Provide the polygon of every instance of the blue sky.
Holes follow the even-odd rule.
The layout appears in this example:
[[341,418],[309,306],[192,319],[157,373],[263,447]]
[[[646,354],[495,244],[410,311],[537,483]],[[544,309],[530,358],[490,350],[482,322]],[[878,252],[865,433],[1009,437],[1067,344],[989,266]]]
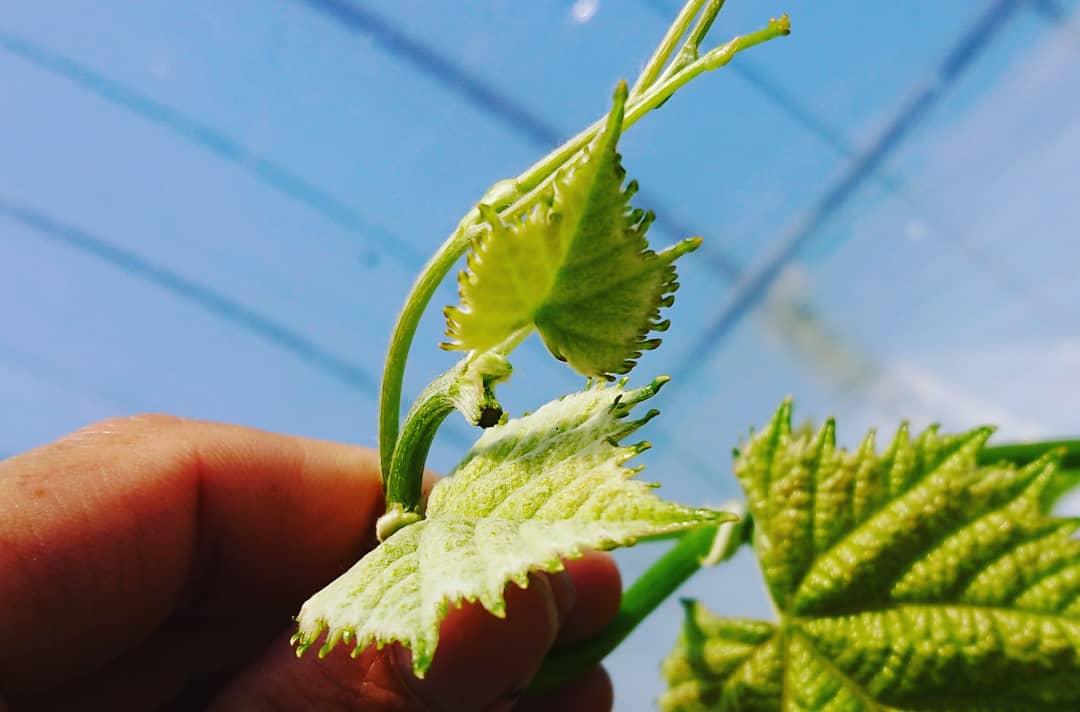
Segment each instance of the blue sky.
[[[189,2],[99,0],[92,13],[50,0],[9,0],[0,23],[0,380],[8,407],[0,411],[0,455],[22,451],[101,417],[144,411],[163,411],[369,445],[375,442],[374,393],[391,322],[416,270],[490,183],[513,175],[605,110],[616,80],[636,74],[675,11],[666,0],[434,3],[345,3],[360,12],[332,15],[321,0]],[[729,68],[702,78],[625,135],[623,157],[660,217],[652,240],[661,245],[691,233],[705,236],[705,252],[686,259],[666,348],[643,358],[639,378],[668,372],[676,379],[648,436],[655,444],[645,475],[685,502],[721,501],[737,494],[727,467],[730,446],[790,393],[804,418],[839,417],[841,438],[853,442],[866,427],[892,428],[902,418],[960,428],[995,421],[1003,438],[1076,434],[1071,394],[1080,392],[1080,295],[1076,166],[1080,164],[1080,25],[1069,2],[900,2],[730,0],[714,30],[716,41],[759,27],[770,15],[791,12],[794,34],[743,55]],[[680,612],[673,603],[612,659],[621,709],[647,709],[659,689],[657,660],[670,645]],[[534,342],[519,351],[504,401],[517,413],[581,385]],[[767,614],[752,562],[745,558],[694,580],[687,590],[732,613]],[[713,342],[702,338],[782,245],[825,205],[831,206],[761,293],[765,307],[749,310]],[[412,394],[452,360],[438,349],[440,318],[425,319],[406,385]],[[915,100],[930,102],[869,171],[858,172]],[[435,445],[433,464],[445,470],[461,455],[467,429],[457,425]],[[622,555],[628,579],[656,552],[651,548]],[[970,57],[955,53],[976,26],[984,27]],[[827,198],[855,174],[861,175],[834,205]]]

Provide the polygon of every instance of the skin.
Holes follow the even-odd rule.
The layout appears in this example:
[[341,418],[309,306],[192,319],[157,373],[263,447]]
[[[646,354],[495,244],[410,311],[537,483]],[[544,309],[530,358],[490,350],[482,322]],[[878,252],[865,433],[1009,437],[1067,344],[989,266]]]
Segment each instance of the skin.
[[0,464],[0,710],[96,709],[347,710],[610,710],[612,689],[603,669],[594,669],[566,687],[536,699],[521,695],[549,649],[594,635],[610,621],[619,607],[620,579],[610,557],[590,553],[557,574],[534,574],[527,589],[507,586],[508,617],[499,620],[473,604],[452,610],[444,622],[434,663],[423,681],[412,676],[408,651],[395,647],[363,650],[355,660],[343,645],[321,660],[311,652],[298,661],[287,641],[298,606],[372,547],[374,523],[383,508],[377,453],[362,448],[164,416],[144,416],[106,421]]

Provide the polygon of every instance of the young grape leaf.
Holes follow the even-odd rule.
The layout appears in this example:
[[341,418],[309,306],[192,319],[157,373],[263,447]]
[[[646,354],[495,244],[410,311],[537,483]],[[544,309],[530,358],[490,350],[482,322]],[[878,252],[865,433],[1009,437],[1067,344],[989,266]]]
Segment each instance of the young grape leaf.
[[629,207],[637,186],[633,181],[623,188],[624,173],[616,147],[620,135],[627,90],[622,82],[604,128],[580,160],[558,175],[553,190],[521,221],[506,225],[492,208],[480,206],[487,228],[477,240],[459,279],[460,306],[446,309],[449,342],[444,348],[481,351],[494,348],[519,329],[535,326],[551,353],[588,377],[629,372],[642,351],[657,347],[660,339],[647,338],[651,330],[664,331],[669,323],[660,319],[660,308],[671,305],[677,285],[673,260],[699,246],[700,239],[687,239],[658,253],[649,250],[645,234],[653,219],[652,213]]
[[324,654],[340,641],[358,645],[400,642],[412,650],[414,671],[421,677],[429,666],[438,641],[439,625],[449,605],[476,600],[497,617],[504,615],[503,590],[509,581],[526,587],[530,571],[561,571],[563,558],[579,556],[584,549],[606,549],[633,544],[638,538],[727,521],[734,517],[714,510],[688,508],[660,500],[650,492],[651,485],[629,478],[636,472],[624,465],[648,444],[623,445],[619,442],[657,414],[654,410],[635,420],[627,419],[632,407],[652,396],[667,379],[658,379],[646,387],[627,390],[622,383],[589,389],[543,406],[533,414],[488,428],[452,475],[438,483],[430,495],[425,518],[398,530],[347,572],[305,603],[298,617],[299,631],[294,638],[301,653],[326,631]]
[[1020,467],[1004,464],[979,467],[976,460],[992,430],[983,428],[958,436],[941,436],[932,428],[913,440],[904,426],[884,454],[876,454],[873,433],[853,453],[836,448],[832,421],[812,437],[792,435],[789,403],[736,455],[735,471],[745,491],[754,521],[754,547],[781,620],[777,623],[720,619],[696,604],[689,605],[681,639],[664,666],[669,689],[660,702],[663,710],[997,710],[1004,711],[1080,709],[1080,542],[1073,535],[1079,522],[1048,515],[1040,501],[1058,474],[1053,454]]

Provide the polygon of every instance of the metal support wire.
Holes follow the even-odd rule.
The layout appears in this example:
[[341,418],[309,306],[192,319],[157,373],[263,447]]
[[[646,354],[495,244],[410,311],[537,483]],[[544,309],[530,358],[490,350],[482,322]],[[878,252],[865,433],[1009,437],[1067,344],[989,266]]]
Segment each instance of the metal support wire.
[[[69,247],[167,291],[256,336],[271,346],[290,353],[309,366],[374,399],[377,393],[377,380],[362,367],[336,356],[294,329],[238,302],[231,298],[165,267],[156,264],[77,227],[64,223],[41,211],[0,195],[0,217],[7,217],[35,232],[38,236]],[[468,447],[475,439],[455,421],[444,426],[445,435],[455,444]]]
[[297,0],[313,9],[326,15],[348,30],[369,37],[385,52],[434,79],[482,111],[497,118],[506,126],[536,145],[547,146],[556,145],[562,141],[562,132],[513,98],[453,61],[433,47],[411,37],[394,23],[357,3],[344,0]]
[[1048,20],[1056,24],[1062,23],[1069,17],[1069,13],[1055,0],[1029,0],[1029,7]]
[[6,216],[32,230],[41,237],[67,246],[165,290],[258,337],[270,345],[290,353],[309,365],[374,398],[377,391],[376,380],[364,369],[334,355],[292,328],[166,267],[159,265],[79,228],[65,223],[40,210],[0,195],[0,216]]
[[701,338],[687,351],[688,355],[676,369],[673,387],[684,385],[707,364],[710,356],[745,315],[758,305],[784,267],[799,251],[819,228],[834,216],[869,178],[875,174],[886,159],[909,135],[1004,26],[1018,6],[1016,0],[996,0],[978,18],[946,55],[933,76],[919,87],[878,135],[858,156],[838,180],[829,187],[806,213],[797,219],[776,238],[770,241],[774,246],[761,261],[737,279],[733,293],[722,311],[710,322]]
[[[372,39],[375,45],[391,56],[441,84],[448,90],[457,94],[479,111],[492,116],[532,146],[545,150],[558,146],[569,134],[547,121],[533,110],[479,75],[456,63],[436,48],[410,36],[393,22],[353,0],[295,0],[332,19],[346,29]],[[657,217],[652,226],[674,240],[698,233],[671,216],[672,212],[663,206],[661,199],[643,189],[638,194],[642,204],[650,205]],[[742,269],[734,256],[707,244],[699,252],[716,274],[731,282]]]
[[410,270],[423,265],[424,257],[403,238],[380,226],[321,187],[304,178],[290,168],[251,151],[240,142],[206,123],[179,110],[157,101],[66,56],[43,47],[29,40],[0,30],[0,48],[41,70],[68,80],[105,101],[160,126],[198,148],[249,173],[259,182],[290,199],[307,207],[345,230],[363,235],[369,251],[368,258],[384,253]]

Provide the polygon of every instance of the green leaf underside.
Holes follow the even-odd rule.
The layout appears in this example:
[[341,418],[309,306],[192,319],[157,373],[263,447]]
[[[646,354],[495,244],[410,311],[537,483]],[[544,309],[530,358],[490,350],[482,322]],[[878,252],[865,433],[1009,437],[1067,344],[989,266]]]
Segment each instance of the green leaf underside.
[[984,427],[959,436],[944,436],[931,429],[912,439],[904,426],[884,453],[876,454],[873,433],[853,453],[836,448],[832,421],[811,437],[792,435],[789,403],[736,456],[735,467],[755,522],[754,545],[767,585],[781,615],[778,624],[721,619],[691,601],[679,644],[664,665],[669,688],[660,702],[663,710],[1080,710],[1080,542],[1073,535],[1079,522],[1047,515],[1040,501],[1059,475],[1053,455],[1019,468],[1007,464],[979,467],[975,459],[992,431]]
[[305,603],[299,615],[299,631],[294,638],[300,654],[326,632],[323,655],[339,642],[383,645],[397,641],[412,651],[414,672],[421,677],[430,665],[438,641],[439,625],[449,606],[476,600],[497,617],[504,615],[503,591],[509,581],[525,588],[530,571],[561,571],[563,558],[580,556],[583,550],[632,545],[638,538],[731,520],[731,515],[664,502],[651,493],[652,486],[630,478],[636,471],[624,465],[648,444],[623,445],[618,442],[656,415],[654,410],[635,420],[628,417],[632,407],[653,395],[665,381],[658,379],[646,387],[627,390],[624,383],[596,387],[547,404],[533,414],[487,429],[452,475],[437,484],[430,496],[425,519],[397,531],[343,575]]
[[506,226],[492,208],[480,206],[487,228],[477,240],[458,281],[461,306],[446,309],[449,343],[443,347],[461,350],[487,350],[495,347],[519,329],[535,326],[551,353],[585,376],[602,376],[629,372],[643,350],[657,348],[660,339],[648,338],[649,332],[666,330],[668,322],[660,319],[660,309],[671,304],[678,285],[673,261],[701,244],[699,239],[687,239],[657,254],[649,249],[645,234],[654,217],[651,212],[631,208],[630,200],[638,188],[633,181],[623,188],[624,173],[616,147],[621,131],[627,87],[621,83],[604,129],[587,149],[584,158],[564,170],[554,183],[554,189],[522,220]]

